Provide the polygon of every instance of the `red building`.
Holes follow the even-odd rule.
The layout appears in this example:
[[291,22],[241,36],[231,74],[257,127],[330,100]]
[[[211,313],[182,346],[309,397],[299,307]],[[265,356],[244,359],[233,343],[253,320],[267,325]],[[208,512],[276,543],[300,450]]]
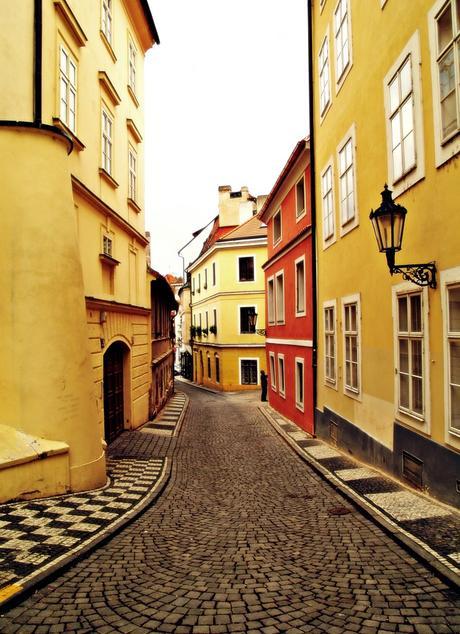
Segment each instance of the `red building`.
[[298,143],[268,196],[258,217],[268,225],[268,259],[264,266],[266,289],[266,347],[268,376],[268,398],[271,406],[306,431],[313,433],[313,379],[312,356],[313,323],[312,288],[312,238],[310,198],[310,151],[308,141],[304,139]]

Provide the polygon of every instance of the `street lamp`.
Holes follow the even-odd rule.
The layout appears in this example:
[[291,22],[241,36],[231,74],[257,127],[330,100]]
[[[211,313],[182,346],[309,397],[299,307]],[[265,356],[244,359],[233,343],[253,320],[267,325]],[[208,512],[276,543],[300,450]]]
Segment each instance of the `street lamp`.
[[266,334],[266,330],[264,329],[256,329],[256,326],[258,315],[255,311],[256,310],[250,310],[248,313],[248,323],[250,328],[254,333],[263,336],[267,335]]
[[391,275],[398,273],[402,274],[404,279],[412,282],[420,286],[428,286],[436,289],[436,268],[435,263],[395,265],[395,253],[401,250],[405,221],[407,210],[402,206],[394,202],[392,198],[392,192],[385,183],[384,192],[381,192],[382,200],[381,206],[375,210],[371,210],[370,217],[378,245],[379,251],[385,253]]

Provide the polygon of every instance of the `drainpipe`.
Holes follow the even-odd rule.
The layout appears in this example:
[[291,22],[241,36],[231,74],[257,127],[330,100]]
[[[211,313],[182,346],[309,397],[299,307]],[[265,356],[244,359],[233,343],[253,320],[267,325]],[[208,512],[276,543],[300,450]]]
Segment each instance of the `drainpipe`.
[[42,122],[42,38],[42,20],[43,14],[42,10],[43,6],[43,0],[35,0],[34,7],[34,74],[33,79],[34,109],[34,123],[39,126]]
[[314,94],[313,87],[314,83],[313,66],[313,4],[312,0],[308,0],[308,62],[309,84],[309,123],[310,147],[311,200],[312,242],[312,259],[311,263],[312,271],[312,314],[313,312],[312,337],[313,395],[313,430],[315,433],[315,415],[317,403],[317,338],[318,326],[317,303],[317,269],[316,218],[316,184],[315,161],[314,109]]

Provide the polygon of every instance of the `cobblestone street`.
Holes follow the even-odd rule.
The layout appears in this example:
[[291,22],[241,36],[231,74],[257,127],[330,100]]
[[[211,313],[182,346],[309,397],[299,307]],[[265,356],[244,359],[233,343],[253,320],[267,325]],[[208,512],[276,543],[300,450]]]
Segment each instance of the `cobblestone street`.
[[295,454],[258,412],[258,395],[217,395],[180,384],[191,400],[178,437],[170,438],[139,432],[124,435],[113,445],[112,452],[131,449],[132,457],[172,459],[172,476],[167,488],[156,502],[118,534],[25,601],[0,616],[0,633],[46,633],[70,631],[93,632],[165,632],[201,634],[236,632],[275,634],[282,632],[374,633],[379,632],[460,632],[460,596],[404,550],[347,501]]

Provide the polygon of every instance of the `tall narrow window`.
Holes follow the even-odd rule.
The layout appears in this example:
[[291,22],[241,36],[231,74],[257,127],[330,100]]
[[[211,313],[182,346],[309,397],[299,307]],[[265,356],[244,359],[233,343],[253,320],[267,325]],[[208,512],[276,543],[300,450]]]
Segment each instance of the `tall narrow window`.
[[209,329],[209,322],[208,311],[205,311],[205,327],[208,332]]
[[319,81],[320,103],[320,113],[322,116],[330,102],[330,82],[329,59],[329,40],[326,35],[319,53]]
[[323,239],[326,241],[333,237],[335,232],[334,212],[333,201],[333,188],[332,169],[332,165],[329,165],[324,172],[321,177],[322,202],[323,222]]
[[217,310],[215,309],[213,309],[213,325],[215,330],[217,331]]
[[271,351],[269,353],[269,365],[270,383],[273,390],[276,391],[276,378],[275,357],[275,353]]
[[269,324],[275,324],[275,307],[274,284],[274,280],[272,276],[271,278],[267,279],[267,299],[268,321]]
[[215,359],[215,377],[216,383],[220,383],[220,361],[218,356],[216,354]]
[[113,242],[111,238],[104,234],[103,239],[103,254],[110,256],[108,257],[113,257]]
[[447,288],[448,310],[448,369],[449,375],[448,379],[449,383],[449,428],[460,434],[460,285],[456,285]]
[[424,414],[424,367],[422,295],[419,291],[414,293],[398,294],[397,299],[398,374],[399,392],[399,409],[421,418]]
[[349,65],[350,61],[349,28],[349,21],[347,0],[339,0],[336,8],[334,14],[335,51],[336,59],[336,78],[338,82]]
[[335,325],[336,321],[335,316],[335,305],[324,306],[324,331],[325,347],[324,368],[326,381],[334,385],[336,384],[336,334]]
[[345,225],[355,217],[355,204],[354,181],[353,152],[353,141],[350,137],[338,152],[339,167],[340,197],[341,221],[342,225]]
[[112,0],[102,0],[102,31],[108,42],[112,45]]
[[360,393],[359,374],[359,354],[359,325],[358,302],[344,303],[344,339],[345,373],[345,388],[355,393]]
[[442,140],[446,139],[460,130],[460,5],[459,0],[448,0],[436,16],[437,55],[436,59],[439,77],[439,97],[441,120]]
[[198,277],[197,292],[200,293],[201,291],[201,273],[198,273]]
[[136,61],[137,51],[133,41],[129,37],[128,48],[128,85],[135,94],[136,92]]
[[207,282],[208,282],[207,277],[208,277],[207,272],[207,268],[205,268],[204,273],[204,289],[206,290],[208,285]]
[[390,122],[391,134],[391,147],[393,178],[394,182],[413,168],[416,164],[414,118],[414,101],[412,80],[411,57],[408,56],[391,81],[389,87]]
[[295,387],[296,407],[302,411],[304,411],[304,360],[301,358],[295,358]]
[[277,211],[273,217],[273,244],[275,245],[281,240],[282,234],[281,209]]
[[276,313],[276,324],[284,324],[285,317],[284,302],[284,273],[278,273],[275,278],[275,291]]
[[61,46],[60,49],[60,119],[72,132],[76,133],[76,109],[77,87],[77,69],[76,64],[66,49]]
[[280,354],[278,356],[278,384],[279,394],[284,397],[285,395],[285,372],[284,359],[284,355]]
[[108,174],[112,174],[112,149],[113,127],[113,120],[106,110],[102,109],[102,167]]
[[134,149],[129,145],[128,155],[129,173],[128,192],[128,196],[131,200],[136,201],[137,195],[137,155]]
[[214,287],[216,284],[216,264],[217,263],[213,262],[212,267],[212,283]]
[[208,379],[211,379],[212,375],[211,368],[211,359],[209,353],[207,355],[207,365]]
[[305,213],[305,189],[304,176],[296,183],[296,218],[302,217]]
[[306,310],[305,303],[305,261],[304,257],[303,257],[295,262],[295,290],[296,312],[296,316],[301,316],[305,315]]

